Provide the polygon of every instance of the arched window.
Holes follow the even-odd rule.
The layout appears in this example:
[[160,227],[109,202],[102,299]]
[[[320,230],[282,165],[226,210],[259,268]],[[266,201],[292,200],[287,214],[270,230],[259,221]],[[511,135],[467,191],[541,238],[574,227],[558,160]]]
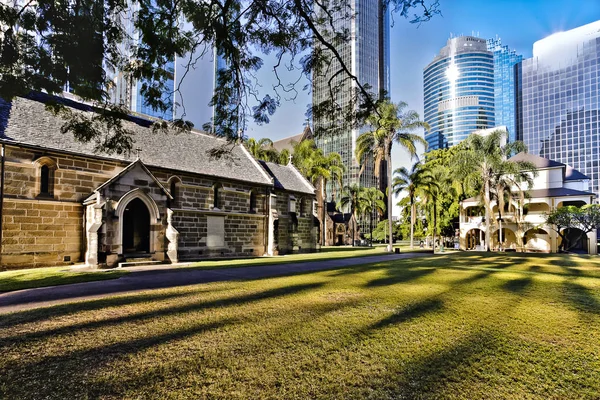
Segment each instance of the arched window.
[[253,191],[251,191],[250,194],[250,201],[249,210],[251,213],[255,213],[256,211],[256,193]]
[[40,194],[43,195],[50,195],[50,170],[48,166],[47,165],[43,165],[40,170]]
[[218,209],[220,208],[221,202],[221,198],[220,200],[222,186],[220,183],[216,183],[213,187],[213,208]]
[[51,158],[44,156],[34,161],[34,165],[38,166],[38,192],[37,197],[45,198],[49,198],[53,197],[54,187],[54,172],[57,167],[56,163]]
[[180,190],[181,180],[176,176],[172,176],[174,177],[169,178],[169,191],[172,197],[172,200],[170,200],[170,206],[171,208],[175,208],[180,206]]

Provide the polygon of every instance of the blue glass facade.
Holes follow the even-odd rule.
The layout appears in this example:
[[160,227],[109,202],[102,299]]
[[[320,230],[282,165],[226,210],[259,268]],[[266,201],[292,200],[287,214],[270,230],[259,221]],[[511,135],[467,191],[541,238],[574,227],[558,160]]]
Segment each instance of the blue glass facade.
[[523,60],[523,56],[516,54],[515,50],[511,50],[505,45],[503,46],[500,38],[496,38],[487,40],[488,50],[492,52],[494,57],[494,84],[495,122],[496,126],[506,126],[509,133],[508,141],[513,141],[517,140],[517,132],[515,120],[516,105],[515,100],[515,65]]
[[524,60],[517,70],[517,94],[518,106],[521,110],[517,123],[524,140],[530,152],[551,159],[570,165],[591,178],[592,189],[597,193],[599,188],[600,133],[600,21],[569,31],[556,34],[535,43],[532,58]]
[[446,45],[428,66],[424,70],[424,119],[430,126],[430,130],[424,134],[430,150],[448,147],[455,145],[466,138],[470,133],[476,130],[490,128],[495,126],[494,98],[494,56],[487,48],[486,40],[468,36],[464,36],[449,39]]
[[[314,130],[318,132],[324,130],[328,134],[316,137],[316,144],[325,154],[334,153],[340,154],[346,170],[343,177],[343,185],[359,184],[364,187],[375,187],[386,184],[384,173],[379,180],[375,177],[374,162],[367,162],[362,172],[355,155],[357,137],[369,128],[358,129],[348,122],[343,109],[351,106],[356,84],[344,74],[336,74],[340,69],[340,63],[332,59],[331,66],[321,73],[313,73],[313,104],[320,104],[331,96],[330,80],[336,103],[340,105],[340,110],[331,115],[313,119]],[[380,86],[390,95],[390,12],[389,8],[384,12],[382,44],[379,40],[379,2],[374,0],[348,0],[348,4],[356,13],[356,18],[340,18],[335,20],[335,28],[340,31],[347,30],[353,33],[351,40],[337,46],[337,50],[348,68],[355,73],[361,83],[368,86],[370,91],[376,95],[380,90]],[[333,192],[332,185],[328,182],[327,191],[328,199]],[[380,77],[380,59],[383,59],[383,76]]]
[[162,94],[161,98],[166,104],[170,105],[168,109],[164,111],[158,110],[154,110],[149,106],[147,105],[144,97],[141,93],[142,86],[142,82],[137,81],[136,88],[137,93],[136,95],[137,101],[132,105],[136,108],[132,111],[169,121],[173,119],[173,93],[175,88],[174,77],[174,62],[170,61],[166,65],[162,66],[170,77],[165,84],[166,87]]

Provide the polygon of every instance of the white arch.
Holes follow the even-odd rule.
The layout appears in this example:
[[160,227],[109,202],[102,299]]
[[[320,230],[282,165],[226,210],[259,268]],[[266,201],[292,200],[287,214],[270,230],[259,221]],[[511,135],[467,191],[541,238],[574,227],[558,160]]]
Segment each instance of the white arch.
[[115,213],[118,218],[119,227],[117,230],[118,235],[117,240],[119,251],[118,249],[118,254],[123,254],[123,218],[126,207],[129,203],[135,199],[139,199],[147,206],[150,216],[150,253],[154,253],[154,243],[156,234],[152,228],[152,226],[160,222],[160,213],[158,207],[153,199],[149,196],[140,188],[136,188],[123,195],[118,201]]

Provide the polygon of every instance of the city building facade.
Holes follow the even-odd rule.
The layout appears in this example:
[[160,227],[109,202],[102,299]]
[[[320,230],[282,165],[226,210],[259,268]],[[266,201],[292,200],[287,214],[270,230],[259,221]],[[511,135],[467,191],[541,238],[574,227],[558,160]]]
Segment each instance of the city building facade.
[[[465,250],[485,251],[487,247],[485,243],[485,230],[490,228],[491,238],[490,249],[497,250],[527,252],[557,252],[561,247],[562,239],[554,229],[546,223],[546,215],[563,206],[581,206],[593,203],[597,196],[589,190],[591,179],[572,167],[556,161],[525,153],[520,153],[509,159],[515,161],[524,161],[532,163],[537,168],[537,175],[532,175],[533,183],[531,188],[525,190],[525,195],[522,200],[517,194],[517,188],[513,188],[515,194],[506,210],[499,212],[496,200],[492,200],[492,224],[486,223],[481,199],[477,197],[463,200],[460,204],[460,249]],[[596,231],[586,233],[576,228],[572,228],[563,233],[574,246],[571,251],[593,254],[597,254]]]
[[600,21],[568,31],[557,33],[535,43],[533,47],[533,57],[523,61],[517,70],[517,103],[519,110],[517,124],[520,135],[531,153],[570,165],[590,177],[592,191],[598,194],[600,183],[600,30]]
[[[356,83],[344,73],[338,73],[341,64],[334,59],[324,72],[313,74],[313,105],[317,105],[330,98],[332,91],[336,102],[340,107],[340,111],[336,111],[334,115],[330,114],[314,118],[313,123],[317,146],[326,154],[339,152],[346,170],[342,180],[344,185],[358,184],[364,187],[379,187],[385,184],[384,179],[377,179],[374,169],[374,163],[372,159],[367,160],[362,172],[356,156],[356,139],[361,133],[368,131],[368,127],[356,128],[347,119],[342,109],[354,107],[352,100],[357,87]],[[379,10],[382,3],[374,0],[348,0],[347,6],[357,15],[353,18],[335,18],[335,29],[339,31],[346,30],[350,33],[350,40],[338,46],[337,50],[348,68],[368,90],[376,96],[383,91],[389,95],[390,85],[390,62],[389,45],[390,35],[389,10]],[[327,199],[334,192],[330,182],[327,188]],[[382,27],[383,36],[379,35]],[[383,11],[383,18],[379,17]]]
[[450,147],[457,144],[466,138],[472,131],[489,128],[495,126],[495,94],[494,55],[488,48],[486,40],[470,36],[462,36],[449,39],[446,44],[432,62],[426,66],[423,73],[424,85],[424,121],[429,124],[430,130],[425,133],[425,138],[428,143],[428,150]]
[[510,50],[507,45],[502,45],[501,39],[497,37],[494,39],[487,39],[488,50],[492,52],[494,57],[494,92],[495,124],[498,126],[506,126],[509,134],[508,139],[511,142],[522,139],[517,137],[516,121],[515,78],[515,65],[522,61],[523,57],[517,54],[515,50]]

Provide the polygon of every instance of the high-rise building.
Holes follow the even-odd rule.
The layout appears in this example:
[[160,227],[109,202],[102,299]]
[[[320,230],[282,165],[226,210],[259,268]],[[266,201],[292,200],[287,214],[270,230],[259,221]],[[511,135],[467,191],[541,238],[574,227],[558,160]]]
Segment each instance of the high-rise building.
[[600,162],[600,20],[590,24],[567,31],[554,34],[535,43],[533,47],[533,57],[522,61],[517,70],[518,130],[531,153],[569,165],[591,178],[591,185],[594,192],[598,193],[600,176],[599,172]]
[[[132,78],[126,71],[118,70],[117,71],[107,70],[107,76],[113,81],[113,86],[110,92],[111,102],[123,105],[130,110],[135,112],[170,121],[173,119],[173,95],[175,88],[175,63],[174,58],[165,64],[156,66],[163,69],[171,77],[166,80],[164,89],[161,98],[165,103],[171,105],[166,111],[154,110],[148,106],[142,93],[142,88],[144,81]],[[136,15],[139,11],[140,7],[139,3],[130,0],[124,12],[114,15],[114,18],[119,18],[123,26],[125,33],[125,39],[119,46],[120,54],[126,59],[132,59],[133,55],[133,49],[140,44],[141,39],[134,23]]]
[[515,65],[522,61],[522,55],[518,55],[514,50],[510,50],[507,45],[502,45],[500,37],[493,39],[488,39],[487,44],[488,50],[492,52],[494,57],[494,82],[495,124],[498,126],[506,126],[508,131],[508,140],[513,142],[517,139],[515,119],[516,106],[515,99]]
[[[350,33],[351,39],[336,48],[347,67],[358,79],[360,83],[369,87],[369,91],[377,95],[382,91],[389,93],[390,84],[389,23],[389,10],[379,10],[381,2],[373,0],[349,0],[347,5],[357,14],[354,18],[335,18],[335,29],[339,31],[346,30]],[[377,187],[378,181],[375,176],[373,160],[368,160],[362,172],[355,154],[357,137],[369,128],[355,128],[345,117],[342,110],[334,115],[322,116],[313,120],[314,131],[318,134],[316,145],[326,153],[339,153],[346,168],[343,178],[343,185],[359,184],[364,187]],[[334,59],[325,73],[313,75],[313,104],[317,105],[330,97],[330,82],[334,93],[336,103],[342,108],[350,107],[357,84],[340,71],[340,63]],[[327,187],[328,199],[332,192],[331,182]],[[383,35],[380,35],[379,27],[383,28]],[[382,185],[388,181],[380,180]],[[379,16],[383,12],[383,19]]]
[[476,130],[490,128],[495,126],[494,89],[494,54],[488,50],[486,40],[470,36],[461,36],[448,39],[446,45],[424,70],[424,121],[430,125],[430,130],[424,134],[430,150],[453,146],[465,139],[470,133]]

